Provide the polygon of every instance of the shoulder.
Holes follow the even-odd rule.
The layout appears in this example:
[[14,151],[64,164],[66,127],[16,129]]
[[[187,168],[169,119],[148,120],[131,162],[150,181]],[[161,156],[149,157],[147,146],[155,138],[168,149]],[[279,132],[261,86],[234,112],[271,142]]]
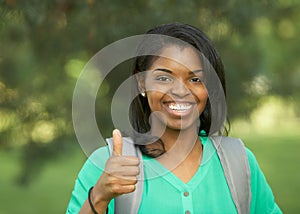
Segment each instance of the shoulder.
[[249,148],[244,145],[245,150],[248,161],[249,166],[251,174],[251,183],[255,182],[256,183],[258,176],[264,179],[266,179],[265,178],[262,171],[261,170],[258,162],[254,154]]
[[245,147],[246,152],[250,169],[251,175],[251,179],[252,183],[255,182],[255,184],[258,180],[262,180],[264,181],[266,180],[264,175],[255,156],[254,154],[249,148]]
[[244,143],[240,138],[226,137],[222,137],[222,148],[228,152],[226,153],[233,153],[235,157],[237,157],[237,153],[241,155],[238,157],[240,157],[244,159],[244,157],[248,159],[248,162],[251,170],[258,168],[259,168],[257,161],[254,154],[253,153],[250,149],[246,147]]
[[275,200],[272,190],[268,183],[266,178],[263,173],[255,156],[251,150],[245,147],[246,152],[248,159],[250,169],[251,189],[252,194],[251,213],[277,213],[282,213],[280,209],[276,203]]
[[256,158],[254,154],[249,148],[245,147],[246,154],[248,159],[249,165],[251,169],[259,168],[259,166]]

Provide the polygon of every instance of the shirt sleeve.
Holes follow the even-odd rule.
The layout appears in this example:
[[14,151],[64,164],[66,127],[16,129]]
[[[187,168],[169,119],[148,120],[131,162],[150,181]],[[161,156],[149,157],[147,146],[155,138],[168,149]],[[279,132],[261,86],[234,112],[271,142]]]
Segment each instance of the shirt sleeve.
[[251,186],[252,198],[250,208],[250,213],[253,214],[262,214],[266,213],[271,214],[281,214],[282,212],[278,206],[275,201],[274,196],[270,187],[266,180],[266,179],[258,164],[258,163],[253,153],[248,149],[246,150],[250,167],[251,177]]
[[102,174],[104,170],[105,163],[109,156],[109,152],[108,147],[102,147],[93,152],[92,154],[87,160],[80,171],[77,178],[75,182],[74,188],[68,205],[66,213],[70,214],[77,213],[79,212],[83,204],[87,198],[90,187],[94,186],[97,181]]

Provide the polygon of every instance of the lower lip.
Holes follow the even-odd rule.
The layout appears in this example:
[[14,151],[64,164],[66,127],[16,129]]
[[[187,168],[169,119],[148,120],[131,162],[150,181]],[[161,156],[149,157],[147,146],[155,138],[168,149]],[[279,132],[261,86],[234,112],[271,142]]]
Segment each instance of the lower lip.
[[186,110],[182,111],[180,111],[174,110],[170,108],[169,107],[167,104],[164,104],[164,107],[168,113],[174,116],[181,117],[188,116],[193,110],[193,106],[195,105],[190,106],[192,107]]

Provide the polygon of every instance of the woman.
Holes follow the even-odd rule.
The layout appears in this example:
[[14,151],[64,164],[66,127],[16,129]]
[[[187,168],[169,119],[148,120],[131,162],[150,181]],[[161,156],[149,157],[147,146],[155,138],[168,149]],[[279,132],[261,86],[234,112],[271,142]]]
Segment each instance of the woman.
[[[157,39],[145,38],[138,48],[138,55],[135,60],[133,72],[136,82],[133,94],[139,94],[133,101],[130,109],[131,123],[135,131],[130,136],[138,146],[143,155],[141,159],[133,156],[122,156],[123,139],[119,130],[113,130],[113,153],[110,157],[108,147],[100,148],[91,155],[95,157],[102,157],[98,161],[102,167],[97,166],[88,159],[78,176],[67,213],[114,213],[114,199],[118,196],[128,194],[135,191],[140,171],[139,165],[143,164],[145,177],[141,202],[139,206],[138,213],[237,213],[219,158],[209,136],[214,133],[227,133],[227,129],[222,132],[225,114],[220,111],[213,111],[214,101],[222,100],[215,92],[216,85],[211,86],[211,74],[216,73],[225,95],[225,88],[224,70],[220,57],[211,42],[203,32],[193,26],[177,23],[173,24],[162,25],[148,31],[147,35],[157,34],[167,36]],[[274,201],[273,194],[262,173],[252,153],[246,149],[251,175],[250,181],[252,198],[250,206],[250,213],[282,213]],[[143,51],[150,49],[152,54],[143,55]],[[221,101],[218,105],[223,108]],[[216,114],[220,115],[216,117],[212,117]]]

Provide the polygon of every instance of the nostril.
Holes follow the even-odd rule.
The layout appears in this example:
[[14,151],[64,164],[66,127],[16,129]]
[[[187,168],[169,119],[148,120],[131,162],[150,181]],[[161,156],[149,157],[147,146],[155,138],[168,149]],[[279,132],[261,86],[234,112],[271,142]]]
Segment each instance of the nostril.
[[186,88],[186,85],[182,83],[176,83],[178,84],[174,84],[171,90],[171,92],[172,94],[177,96],[182,97],[189,95],[191,92],[187,86]]

